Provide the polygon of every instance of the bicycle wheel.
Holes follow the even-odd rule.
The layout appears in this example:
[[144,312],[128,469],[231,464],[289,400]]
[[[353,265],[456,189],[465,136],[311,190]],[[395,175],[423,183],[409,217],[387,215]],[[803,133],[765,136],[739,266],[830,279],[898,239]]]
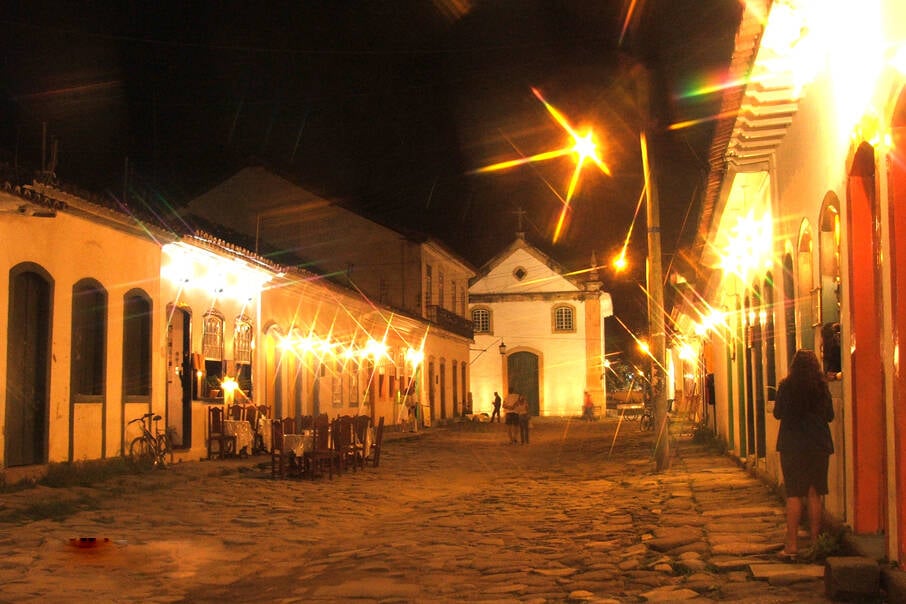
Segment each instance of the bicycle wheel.
[[154,445],[147,439],[143,436],[139,436],[132,440],[129,447],[129,459],[134,465],[142,467],[151,467],[154,463],[155,458]]
[[157,436],[157,446],[158,462],[160,466],[164,466],[173,462],[173,449],[169,438],[167,434],[163,433]]

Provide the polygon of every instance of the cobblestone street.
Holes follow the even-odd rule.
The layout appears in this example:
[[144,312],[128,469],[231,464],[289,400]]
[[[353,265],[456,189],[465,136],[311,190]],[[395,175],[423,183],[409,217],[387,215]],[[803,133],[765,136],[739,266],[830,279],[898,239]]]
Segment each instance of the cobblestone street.
[[[87,498],[97,503],[63,520],[0,525],[2,602],[424,602],[629,602],[722,601],[762,603],[823,602],[823,566],[775,562],[783,537],[783,505],[773,492],[725,457],[691,442],[678,442],[670,471],[656,474],[651,456],[653,434],[639,432],[637,423],[624,423],[614,442],[615,419],[591,423],[544,418],[534,420],[530,446],[509,445],[503,424],[458,424],[413,434],[387,434],[380,467],[311,482],[270,478],[269,457],[182,463],[160,472],[114,479],[87,489],[38,488],[4,495],[3,508],[29,505],[44,499]],[[110,540],[97,548],[75,548],[68,541],[78,536]]]

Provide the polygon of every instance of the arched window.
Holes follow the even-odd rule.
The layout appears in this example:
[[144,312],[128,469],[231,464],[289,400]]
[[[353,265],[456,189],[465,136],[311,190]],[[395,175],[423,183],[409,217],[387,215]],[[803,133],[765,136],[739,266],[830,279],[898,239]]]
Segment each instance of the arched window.
[[74,398],[89,397],[99,397],[104,394],[105,380],[107,293],[99,283],[92,279],[84,279],[76,284],[73,289],[72,343],[71,364],[71,391]]
[[472,312],[473,333],[491,333],[491,311],[487,308],[481,307],[483,308],[474,308]]
[[234,358],[237,373],[236,378],[239,388],[246,397],[251,398],[252,396],[251,372],[252,366],[252,346],[253,330],[250,322],[245,316],[241,316],[236,319],[233,338]]
[[215,311],[208,311],[203,318],[203,353],[205,365],[205,373],[210,381],[223,379],[224,337],[224,318]]
[[575,313],[572,306],[563,304],[564,305],[555,305],[552,312],[553,332],[575,332]]
[[123,394],[127,400],[131,397],[148,397],[151,393],[152,313],[152,302],[143,290],[132,290],[124,296],[123,337]]

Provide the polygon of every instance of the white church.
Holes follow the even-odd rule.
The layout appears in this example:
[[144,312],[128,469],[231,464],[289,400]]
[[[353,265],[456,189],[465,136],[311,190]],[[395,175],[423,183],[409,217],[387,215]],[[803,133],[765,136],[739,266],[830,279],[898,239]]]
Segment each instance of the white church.
[[526,396],[532,416],[575,416],[581,414],[584,392],[589,391],[598,410],[605,408],[606,388],[603,362],[605,351],[604,319],[612,314],[611,296],[604,292],[592,259],[592,269],[577,275],[567,274],[560,265],[525,240],[524,233],[520,232],[508,247],[482,267],[470,282],[469,302],[474,334],[474,345],[470,355],[470,384],[473,397],[473,413],[491,413],[494,391],[504,398],[510,392]]

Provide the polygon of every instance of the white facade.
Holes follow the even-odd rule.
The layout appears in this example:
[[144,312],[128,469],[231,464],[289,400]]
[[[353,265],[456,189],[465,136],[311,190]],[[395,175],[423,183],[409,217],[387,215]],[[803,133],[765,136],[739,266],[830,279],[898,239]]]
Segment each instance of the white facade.
[[[204,232],[176,233],[118,209],[44,184],[17,188],[6,183],[0,190],[0,268],[8,285],[0,290],[0,468],[0,481],[38,475],[47,464],[99,460],[125,455],[139,428],[132,421],[149,412],[162,417],[157,428],[170,430],[178,460],[198,460],[207,454],[208,410],[234,400],[267,406],[272,416],[366,414],[392,424],[406,420],[405,402],[411,396],[423,403],[426,422],[460,413],[467,390],[468,339],[425,320],[376,304],[361,292],[304,270],[272,263],[244,248]],[[222,383],[233,377],[240,390],[229,393]]]
[[[719,123],[712,153],[712,178],[701,227],[701,265],[714,270],[699,292],[706,304],[691,304],[679,321],[689,338],[703,343],[703,370],[714,375],[715,402],[709,421],[734,453],[754,470],[783,483],[775,446],[778,424],[772,415],[774,391],[796,349],[813,349],[825,363],[837,419],[830,425],[836,450],[831,462],[826,509],[857,535],[883,539],[888,559],[903,563],[906,547],[906,448],[904,444],[906,385],[898,358],[906,336],[903,288],[906,271],[906,244],[897,244],[904,230],[906,128],[906,4],[893,0],[804,2],[751,3],[738,32],[731,77],[748,78],[740,91],[727,92],[724,110],[734,114],[724,129]],[[709,315],[721,315],[708,331],[695,330]],[[834,344],[834,332],[839,333],[839,349]]]
[[[471,356],[471,384],[474,401],[473,413],[492,412],[493,391],[504,397],[511,391],[525,395],[533,415],[568,416],[581,414],[584,391],[589,391],[597,405],[602,405],[606,397],[602,361],[604,354],[604,317],[610,314],[610,296],[600,290],[600,283],[594,280],[580,281],[567,277],[557,263],[518,237],[507,249],[484,266],[469,288],[469,295],[475,340]],[[506,345],[502,355],[500,344]]]

